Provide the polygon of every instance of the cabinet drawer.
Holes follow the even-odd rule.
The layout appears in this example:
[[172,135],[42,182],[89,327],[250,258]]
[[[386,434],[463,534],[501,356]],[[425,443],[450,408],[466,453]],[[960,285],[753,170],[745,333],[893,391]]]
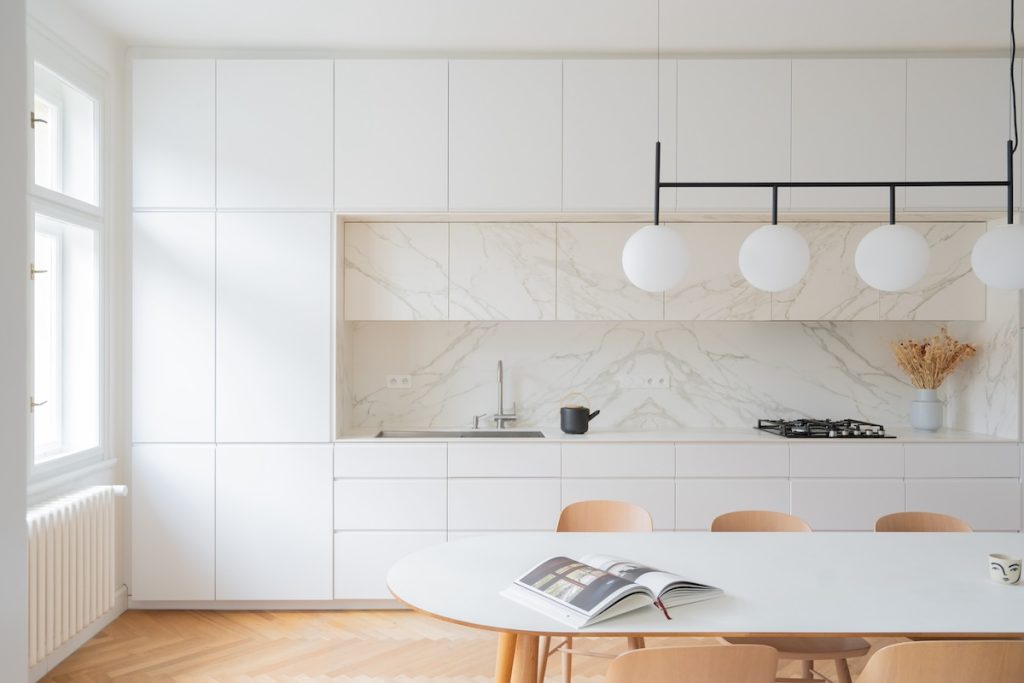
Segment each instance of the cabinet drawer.
[[560,448],[558,443],[539,444],[494,443],[453,443],[448,445],[449,461],[449,477],[560,477]]
[[462,479],[449,481],[448,520],[448,530],[555,530],[560,509],[560,479],[510,479]]
[[948,443],[944,444],[905,444],[907,478],[1006,477],[1020,477],[1020,457],[1017,444],[1011,443]]
[[846,531],[850,530],[867,531],[873,530],[875,522],[880,516],[904,510],[904,498],[903,483],[902,479],[858,479],[836,480],[821,479],[817,480],[793,480],[792,485],[792,514],[802,517],[815,531]]
[[739,510],[769,510],[789,513],[789,481],[784,479],[737,479],[709,479],[677,480],[675,485],[676,493],[676,530],[709,530],[712,522],[718,515]]
[[447,443],[379,444],[353,444],[336,444],[334,448],[334,477],[339,478],[380,477],[423,478],[444,478],[447,473]]
[[772,444],[696,444],[675,444],[676,477],[789,477],[789,445],[784,443]]
[[918,479],[906,481],[906,504],[908,510],[936,512],[952,515],[965,520],[975,531],[1019,531],[1021,527],[1021,487],[1017,479],[981,479],[961,480],[939,479]]
[[444,530],[446,526],[446,494],[447,484],[445,480],[420,479],[359,479],[355,480],[337,480],[334,484],[334,529],[357,530]]
[[383,599],[392,598],[386,583],[386,575],[391,566],[403,557],[424,548],[446,542],[446,533],[442,531],[429,532],[338,532],[334,538],[334,599]]
[[673,477],[675,470],[673,444],[665,443],[617,443],[571,444],[567,443],[562,445],[562,475],[568,477]]
[[817,444],[803,443],[790,445],[790,466],[791,476],[795,478],[902,478],[904,474],[904,453],[902,444],[888,443],[831,443]]
[[562,479],[562,494],[561,501],[563,507],[582,500],[613,500],[626,501],[643,507],[650,513],[656,529],[674,529],[674,483],[672,479],[575,479]]

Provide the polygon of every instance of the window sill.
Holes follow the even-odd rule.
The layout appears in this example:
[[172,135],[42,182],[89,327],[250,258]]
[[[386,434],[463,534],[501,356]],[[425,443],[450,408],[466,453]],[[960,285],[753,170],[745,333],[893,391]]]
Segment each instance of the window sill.
[[102,452],[95,450],[81,453],[33,466],[29,479],[27,488],[28,502],[30,506],[44,502],[79,487],[82,481],[113,469],[117,466],[117,458],[105,458]]

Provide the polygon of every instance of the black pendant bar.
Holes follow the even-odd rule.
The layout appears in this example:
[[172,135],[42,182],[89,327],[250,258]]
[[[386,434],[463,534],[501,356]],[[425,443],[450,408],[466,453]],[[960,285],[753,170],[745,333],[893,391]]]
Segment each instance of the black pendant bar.
[[660,219],[660,190],[666,188],[771,188],[773,192],[772,201],[772,225],[777,222],[778,203],[777,194],[779,188],[889,188],[889,215],[890,223],[895,223],[895,189],[911,187],[1007,187],[1007,224],[1013,224],[1013,148],[1012,141],[1007,141],[1007,176],[1005,180],[981,181],[846,181],[824,182],[786,181],[771,182],[767,181],[743,182],[688,182],[662,181],[660,170],[660,142],[656,143],[656,192],[654,208],[654,223],[658,226]]

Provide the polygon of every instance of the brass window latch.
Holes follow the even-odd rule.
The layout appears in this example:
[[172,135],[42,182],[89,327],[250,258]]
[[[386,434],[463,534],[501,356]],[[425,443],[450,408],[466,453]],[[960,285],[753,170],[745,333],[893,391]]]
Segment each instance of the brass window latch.
[[49,271],[42,269],[36,269],[34,263],[30,264],[29,273],[31,280],[35,280],[37,274],[44,274]]
[[36,127],[36,123],[48,123],[48,121],[44,119],[36,117],[34,111],[30,113],[30,128],[34,129]]
[[36,402],[33,397],[29,396],[29,403],[30,413],[34,412],[35,408],[42,406],[49,402],[46,400],[40,402]]

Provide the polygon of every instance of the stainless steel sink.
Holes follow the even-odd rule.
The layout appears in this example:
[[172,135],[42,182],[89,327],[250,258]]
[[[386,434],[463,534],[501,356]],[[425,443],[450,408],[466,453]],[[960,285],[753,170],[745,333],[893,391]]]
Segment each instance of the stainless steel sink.
[[507,430],[382,430],[376,434],[376,438],[421,439],[435,438],[440,439],[471,438],[544,438],[543,432],[537,431]]

